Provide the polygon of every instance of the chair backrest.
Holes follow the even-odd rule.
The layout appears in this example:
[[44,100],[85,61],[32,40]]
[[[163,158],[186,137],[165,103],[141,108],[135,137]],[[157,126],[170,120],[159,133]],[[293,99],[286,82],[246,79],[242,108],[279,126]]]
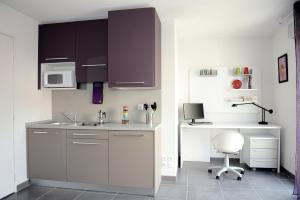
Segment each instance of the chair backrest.
[[213,138],[213,144],[214,148],[218,150],[219,152],[228,153],[235,153],[241,150],[244,144],[244,137],[237,131],[227,130],[217,135]]

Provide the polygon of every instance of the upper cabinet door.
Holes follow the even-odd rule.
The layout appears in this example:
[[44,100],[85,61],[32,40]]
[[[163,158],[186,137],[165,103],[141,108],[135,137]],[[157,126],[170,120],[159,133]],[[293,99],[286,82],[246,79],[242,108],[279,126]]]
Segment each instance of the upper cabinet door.
[[160,21],[154,8],[142,8],[140,9],[136,9],[112,11],[109,12],[108,17],[109,22],[108,27],[108,32],[109,36],[108,40],[108,44],[109,66],[108,71],[109,87],[147,87],[160,88],[160,65],[161,61],[160,47],[161,43],[160,40]]
[[39,26],[39,63],[62,62],[75,62],[75,23],[59,23],[57,24],[47,24]]
[[108,34],[107,19],[102,19],[100,20],[93,20],[87,21],[77,22],[76,29],[76,68],[77,82],[94,82],[98,81],[107,82],[107,70],[108,38]]

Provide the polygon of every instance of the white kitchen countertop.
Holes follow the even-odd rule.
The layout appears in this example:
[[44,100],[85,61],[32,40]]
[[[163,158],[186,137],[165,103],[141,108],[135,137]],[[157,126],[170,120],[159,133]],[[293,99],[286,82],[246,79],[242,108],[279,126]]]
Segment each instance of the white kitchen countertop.
[[115,131],[120,130],[127,131],[125,130],[132,131],[130,130],[143,131],[154,131],[161,127],[161,123],[154,123],[151,125],[144,124],[140,123],[131,123],[126,125],[119,123],[105,123],[102,125],[97,126],[87,125],[83,126],[81,125],[67,124],[63,124],[57,125],[51,124],[56,121],[49,120],[45,120],[45,121],[32,122],[26,123],[26,128],[44,128],[63,129],[78,129],[85,130],[89,129],[96,130],[112,130],[110,131],[117,130]]

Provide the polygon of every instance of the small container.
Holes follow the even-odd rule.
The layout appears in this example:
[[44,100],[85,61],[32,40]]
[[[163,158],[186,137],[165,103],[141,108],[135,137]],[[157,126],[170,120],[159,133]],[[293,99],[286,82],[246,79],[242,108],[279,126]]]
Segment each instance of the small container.
[[122,120],[122,124],[129,124],[129,119],[128,106],[123,106],[123,111]]
[[147,112],[146,115],[146,124],[151,125],[153,124],[153,112],[149,111],[151,112]]
[[241,73],[241,68],[239,67],[238,66],[235,70],[235,75],[240,75]]
[[243,74],[249,74],[249,68],[248,67],[244,67]]

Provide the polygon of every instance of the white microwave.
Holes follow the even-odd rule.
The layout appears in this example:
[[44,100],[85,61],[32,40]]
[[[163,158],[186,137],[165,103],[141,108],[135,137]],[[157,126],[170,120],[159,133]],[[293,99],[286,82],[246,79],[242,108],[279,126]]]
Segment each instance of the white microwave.
[[44,72],[43,83],[43,87],[46,88],[76,88],[76,84],[75,71],[73,70],[45,70]]

